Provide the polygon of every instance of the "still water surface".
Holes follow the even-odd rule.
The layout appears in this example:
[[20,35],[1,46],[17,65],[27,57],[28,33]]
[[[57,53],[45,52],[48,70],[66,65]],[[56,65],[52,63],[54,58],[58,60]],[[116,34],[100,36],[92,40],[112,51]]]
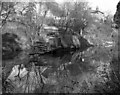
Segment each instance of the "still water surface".
[[[20,84],[18,82],[14,83],[16,85],[16,89],[20,89],[20,85],[26,85],[25,82],[26,81],[30,82],[29,83],[29,86],[32,85],[37,85],[31,87],[30,86],[28,90],[25,90],[24,86],[21,86],[22,88],[21,87],[21,92],[31,92],[31,93],[35,91],[36,92],[54,92],[59,93],[63,92],[67,93],[68,92],[73,93],[82,92],[86,92],[90,93],[91,92],[96,92],[95,87],[96,89],[96,85],[102,85],[102,86],[110,80],[108,77],[110,77],[111,70],[111,62],[114,55],[117,51],[114,46],[110,47],[94,47],[86,48],[74,51],[75,50],[70,51],[64,50],[60,50],[47,54],[43,55],[35,56],[30,57],[30,59],[23,54],[24,57],[22,58],[30,61],[25,61],[34,64],[31,68],[31,69],[28,70],[28,65],[24,71],[23,72],[21,68],[21,72],[23,73],[20,73],[22,77],[27,75],[29,72],[29,76],[28,80],[24,79],[24,82],[22,80]],[[8,78],[12,80],[13,81],[16,79],[12,77],[16,74],[14,73],[12,74],[10,74]],[[40,88],[40,86],[38,86],[39,81],[41,86],[42,85],[44,84],[44,87],[41,89],[43,90],[36,90],[36,87]],[[17,57],[21,59],[22,55],[20,55],[21,57]],[[98,88],[99,91],[102,88]],[[40,80],[41,76],[42,78],[42,80]],[[42,81],[43,79],[43,83]]]

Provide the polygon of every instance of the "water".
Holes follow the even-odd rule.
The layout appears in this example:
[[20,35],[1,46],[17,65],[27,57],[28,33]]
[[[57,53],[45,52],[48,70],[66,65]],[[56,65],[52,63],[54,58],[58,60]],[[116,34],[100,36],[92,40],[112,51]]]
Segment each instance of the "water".
[[[22,83],[20,84],[18,82],[14,82],[14,85],[16,85],[16,89],[19,89],[21,93],[22,92],[41,93],[62,93],[60,92],[67,93],[78,93],[76,92],[83,93],[93,93],[100,92],[100,93],[104,92],[113,91],[112,88],[116,87],[116,90],[118,86],[113,82],[112,81],[112,85],[107,85],[112,80],[111,75],[112,70],[113,72],[113,67],[116,67],[115,65],[112,67],[113,64],[111,63],[113,59],[113,57],[117,56],[117,50],[115,46],[111,46],[113,47],[98,47],[82,48],[78,50],[76,50],[60,49],[56,51],[50,52],[48,54],[42,55],[36,55],[33,57],[32,55],[29,60],[28,55],[27,58],[29,61],[20,61],[26,64],[25,65],[25,66],[27,73],[21,69],[22,70],[20,71],[25,73],[23,75],[26,77],[27,74],[29,72],[28,80],[27,81],[24,77],[24,82],[19,80],[18,81]],[[29,82],[29,89],[25,90],[25,81]],[[119,80],[117,78],[120,78],[119,76],[117,77],[116,76],[114,80],[116,80],[119,84]],[[116,71],[118,67],[118,71],[119,70],[119,66],[118,64],[116,69]],[[18,88],[21,86],[19,85],[23,85],[22,88]],[[26,59],[24,56],[23,59]],[[14,73],[13,75],[10,76],[14,76]]]
[[95,70],[93,69],[97,68],[93,65],[97,65],[101,62],[105,64],[110,63],[112,59],[112,54],[113,54],[110,50],[113,48],[111,47],[112,48],[98,47],[91,47],[91,48],[80,50],[74,51],[70,51],[66,53],[66,51],[64,51],[60,50],[54,53],[45,55],[43,56],[39,56],[39,58],[37,60],[39,59],[39,61],[36,65],[40,66],[41,65],[51,66],[54,69],[58,69],[61,65],[65,65],[65,68],[70,72],[71,76],[76,76],[82,74],[80,73],[85,73],[90,72]]

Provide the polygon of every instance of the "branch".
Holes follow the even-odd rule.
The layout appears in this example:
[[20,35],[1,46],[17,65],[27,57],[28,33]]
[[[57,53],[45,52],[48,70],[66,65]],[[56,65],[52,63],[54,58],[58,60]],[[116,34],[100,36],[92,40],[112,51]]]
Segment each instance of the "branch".
[[40,32],[39,34],[39,31],[41,28],[43,24],[44,20],[44,18],[45,18],[48,11],[47,9],[44,14],[43,19],[41,24],[38,28],[38,33],[37,33],[39,37]]
[[5,19],[2,20],[2,27],[6,22],[7,18],[8,18],[11,11],[10,9],[6,15]]
[[1,6],[0,15],[1,15],[3,7],[3,2],[1,2]]
[[2,20],[2,27],[6,22],[6,21],[9,16],[9,15],[14,8],[15,5],[17,5],[17,3],[14,4],[14,6],[8,8],[7,10],[8,12],[4,14],[2,14],[3,6],[3,2],[1,6],[0,16],[6,15],[5,19]]

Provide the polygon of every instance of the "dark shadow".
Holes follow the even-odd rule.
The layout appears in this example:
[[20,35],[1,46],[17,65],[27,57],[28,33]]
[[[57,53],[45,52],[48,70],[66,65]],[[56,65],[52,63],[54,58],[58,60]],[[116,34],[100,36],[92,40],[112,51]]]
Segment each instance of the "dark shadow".
[[10,33],[4,33],[6,34],[2,34],[2,60],[7,60],[14,59],[22,50],[19,44],[16,40],[17,38],[19,40],[18,36],[14,34]]

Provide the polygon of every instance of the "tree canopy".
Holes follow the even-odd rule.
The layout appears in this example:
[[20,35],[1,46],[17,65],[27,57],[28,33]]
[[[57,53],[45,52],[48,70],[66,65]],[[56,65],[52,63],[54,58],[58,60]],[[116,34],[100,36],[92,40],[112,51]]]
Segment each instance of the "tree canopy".
[[119,1],[116,8],[116,12],[114,16],[114,20],[117,25],[117,27],[120,27],[120,1]]

